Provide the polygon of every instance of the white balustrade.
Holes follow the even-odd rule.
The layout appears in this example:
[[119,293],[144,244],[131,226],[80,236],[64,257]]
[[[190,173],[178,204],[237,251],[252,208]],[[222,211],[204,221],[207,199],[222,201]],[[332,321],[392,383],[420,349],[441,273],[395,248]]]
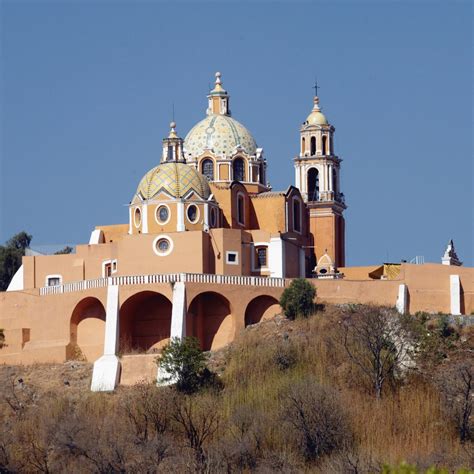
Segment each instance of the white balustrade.
[[73,282],[55,286],[43,287],[39,289],[40,296],[74,292],[97,288],[107,287],[111,285],[125,286],[132,285],[175,283],[175,282],[208,284],[229,285],[259,286],[270,287],[285,287],[288,283],[284,278],[264,277],[225,275],[193,273],[171,274],[133,275],[129,276],[115,276],[107,278],[102,278]]

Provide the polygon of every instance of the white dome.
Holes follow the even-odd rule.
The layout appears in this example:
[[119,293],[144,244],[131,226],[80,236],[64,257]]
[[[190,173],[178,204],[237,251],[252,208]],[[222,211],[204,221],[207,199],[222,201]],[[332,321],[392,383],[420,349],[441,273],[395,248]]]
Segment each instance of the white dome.
[[257,147],[255,140],[249,131],[241,123],[229,116],[213,114],[207,117],[195,125],[187,135],[184,142],[185,156],[188,159],[194,159],[203,154],[206,150],[210,150],[216,155],[225,155],[229,156],[235,153],[235,149],[240,145],[248,155],[255,155]]

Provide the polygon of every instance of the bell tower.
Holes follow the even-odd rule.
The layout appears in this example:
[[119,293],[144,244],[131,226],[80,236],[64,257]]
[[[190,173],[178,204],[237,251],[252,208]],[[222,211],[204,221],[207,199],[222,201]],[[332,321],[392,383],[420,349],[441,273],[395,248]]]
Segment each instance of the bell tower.
[[346,208],[344,197],[340,187],[340,179],[341,159],[334,153],[334,136],[335,128],[328,122],[319,105],[319,97],[315,96],[312,110],[300,128],[300,154],[294,159],[295,173],[295,185],[300,191],[307,205],[310,221],[310,233],[312,237],[311,252],[312,270],[322,255],[327,254],[332,260],[336,267],[345,266],[345,225],[343,212]]

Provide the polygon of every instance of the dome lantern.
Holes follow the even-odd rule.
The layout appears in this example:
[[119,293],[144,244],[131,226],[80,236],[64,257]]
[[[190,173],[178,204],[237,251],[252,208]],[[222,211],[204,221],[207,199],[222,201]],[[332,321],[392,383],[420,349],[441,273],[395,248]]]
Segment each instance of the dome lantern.
[[170,123],[170,131],[168,137],[163,139],[163,149],[161,163],[169,162],[178,162],[185,163],[185,159],[183,151],[183,139],[178,136],[176,132],[176,124],[174,121]]
[[208,96],[208,104],[207,115],[211,115],[213,114],[230,116],[231,114],[229,106],[229,96],[226,90],[222,87],[221,74],[220,72],[216,72],[215,75],[216,79],[214,89],[211,90]]

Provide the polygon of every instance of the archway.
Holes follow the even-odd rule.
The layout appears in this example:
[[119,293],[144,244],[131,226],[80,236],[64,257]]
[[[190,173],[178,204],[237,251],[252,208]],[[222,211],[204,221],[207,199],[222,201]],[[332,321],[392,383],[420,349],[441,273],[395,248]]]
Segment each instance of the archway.
[[224,346],[233,340],[234,334],[234,325],[229,301],[223,296],[217,293],[211,292],[206,292],[200,294],[194,298],[190,305],[187,320],[187,335],[196,337],[200,340],[202,350],[216,350]]
[[311,168],[307,174],[307,183],[308,197],[308,201],[319,201],[319,171],[315,168]]
[[74,309],[70,321],[70,343],[67,349],[67,360],[76,359],[82,356],[89,361],[94,361],[100,357],[103,353],[105,330],[105,322],[106,312],[102,303],[96,297],[87,297],[79,302]]
[[267,295],[263,295],[255,298],[248,304],[245,313],[245,326],[253,324],[269,319],[273,317],[281,312],[281,308],[277,300],[273,297]]
[[151,352],[156,351],[163,347],[170,339],[172,304],[163,294],[150,291],[143,291],[132,296],[123,303],[120,309],[120,327],[119,350],[122,354],[133,352]]

